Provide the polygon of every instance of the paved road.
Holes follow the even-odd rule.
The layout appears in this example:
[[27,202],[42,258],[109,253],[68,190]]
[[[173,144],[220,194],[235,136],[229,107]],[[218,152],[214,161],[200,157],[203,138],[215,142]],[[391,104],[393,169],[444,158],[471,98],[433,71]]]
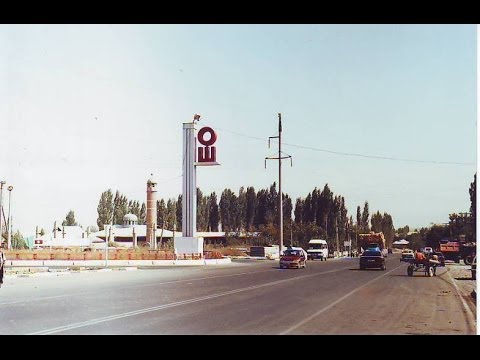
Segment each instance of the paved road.
[[0,334],[426,334],[476,334],[476,324],[472,311],[456,291],[446,270],[439,269],[435,278],[426,278],[419,272],[413,277],[406,277],[406,266],[396,255],[387,258],[387,271],[374,270],[358,271],[358,259],[344,259],[309,262],[306,270],[280,270],[274,261],[240,261],[229,265],[205,267],[179,267],[150,270],[77,273],[55,277],[8,278],[0,291]]

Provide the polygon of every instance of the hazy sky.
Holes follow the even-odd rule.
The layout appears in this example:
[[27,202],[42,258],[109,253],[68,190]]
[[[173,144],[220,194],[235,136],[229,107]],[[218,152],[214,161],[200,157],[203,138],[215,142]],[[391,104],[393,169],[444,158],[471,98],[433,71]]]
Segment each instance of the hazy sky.
[[[101,192],[109,188],[118,189],[130,199],[145,201],[146,182],[152,171],[159,181],[159,197],[175,197],[181,192],[182,122],[191,120],[194,113],[202,114],[200,125],[207,124],[218,130],[217,159],[222,166],[198,169],[197,184],[204,192],[221,192],[226,186],[237,192],[240,186],[266,187],[277,180],[277,164],[271,161],[264,170],[264,157],[275,153],[276,148],[267,149],[267,137],[276,135],[278,111],[282,113],[284,142],[291,144],[332,151],[417,160],[466,163],[462,165],[384,160],[334,154],[284,145],[284,150],[294,157],[293,167],[284,165],[283,190],[294,199],[328,183],[333,192],[344,196],[350,214],[356,215],[356,206],[369,201],[370,213],[379,211],[391,213],[395,226],[425,226],[433,222],[447,222],[449,213],[470,210],[468,189],[476,169],[476,25],[0,25],[0,178],[13,185],[12,200],[13,224],[26,235],[34,233],[36,224],[50,230],[71,208],[82,225],[96,224],[98,202]],[[4,206],[8,205],[8,194],[4,190]]]

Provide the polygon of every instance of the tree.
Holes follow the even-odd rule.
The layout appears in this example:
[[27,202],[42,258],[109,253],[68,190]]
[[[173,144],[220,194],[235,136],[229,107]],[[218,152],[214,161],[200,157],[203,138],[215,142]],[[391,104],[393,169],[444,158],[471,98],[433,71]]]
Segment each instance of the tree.
[[138,217],[138,224],[141,225],[145,224],[146,218],[146,206],[144,202],[143,201],[140,209],[140,213]]
[[200,231],[206,231],[208,226],[208,204],[207,206],[208,198],[204,196],[202,191],[197,186],[197,209],[196,207],[197,215],[197,230]]
[[166,227],[165,226],[166,213],[167,211],[164,199],[159,200],[161,201],[157,201],[157,225],[162,227]]
[[175,226],[177,231],[182,231],[182,195],[180,194],[177,199],[175,210],[176,212],[175,222]]
[[99,228],[95,225],[92,225],[88,226],[86,230],[90,233],[94,233],[99,231]]
[[296,201],[294,213],[295,221],[295,223],[300,224],[304,223],[303,222],[303,215],[302,217],[303,211],[303,201],[301,198],[297,198]]
[[401,227],[397,229],[396,230],[396,234],[399,239],[405,239],[408,234],[410,231],[410,229],[408,225],[403,226],[405,227]]
[[229,189],[224,189],[221,195],[219,204],[220,216],[220,223],[221,221],[223,231],[229,232],[234,230],[233,215],[232,210],[233,206],[232,205],[233,197],[235,196],[233,192]]
[[371,218],[371,230],[375,232],[381,232],[382,230],[382,223],[383,217],[378,210],[377,212],[372,215]]
[[255,226],[258,230],[261,225],[265,225],[267,222],[267,215],[268,207],[267,200],[268,194],[267,190],[263,189],[262,189],[257,192],[256,199],[256,205],[257,203],[255,214],[254,226]]
[[248,187],[246,193],[246,198],[245,221],[245,229],[248,231],[252,231],[253,229],[255,217],[255,213],[257,204],[257,200],[256,193],[254,187]]
[[445,225],[432,225],[426,232],[424,237],[425,241],[425,245],[434,248],[438,248],[439,246],[440,240],[444,239],[449,237],[450,233],[449,227]]
[[170,229],[173,231],[177,230],[176,229],[176,200],[174,199],[168,199],[166,206],[165,228]]
[[113,224],[123,224],[123,218],[129,211],[129,204],[128,199],[117,190],[115,196],[113,203],[114,208],[113,219]]
[[387,247],[391,247],[394,240],[395,232],[394,223],[393,225],[393,220],[390,214],[384,212],[382,219],[381,226],[382,231],[385,237]]
[[369,232],[370,231],[369,226],[369,206],[368,201],[365,201],[364,208],[362,214],[361,222],[362,226],[362,231],[367,232]]
[[215,192],[214,192],[210,194],[210,195],[208,203],[209,211],[209,217],[208,221],[209,231],[218,231],[219,223],[219,208],[217,202],[217,197]]
[[75,219],[74,211],[71,210],[67,213],[66,218],[62,223],[62,226],[76,226],[78,225]]
[[278,199],[279,195],[276,189],[276,182],[274,182],[270,187],[267,197],[267,217],[266,219],[268,224],[272,224],[277,225],[279,224],[278,203]]
[[[139,201],[130,201],[128,207],[128,212],[137,216],[137,219],[140,220],[140,214],[141,210]],[[138,222],[139,224],[141,223],[139,222]]]
[[17,230],[13,235],[11,244],[13,249],[27,249],[28,247],[28,246],[22,234]]
[[292,220],[292,211],[293,207],[291,198],[287,195],[289,194],[283,194],[283,204],[282,208],[283,212],[283,220],[285,224],[289,224]]
[[239,188],[239,194],[237,200],[237,208],[236,210],[237,216],[235,220],[235,225],[239,231],[245,230],[247,228],[246,219],[246,215],[247,199],[246,192],[243,186]]
[[98,216],[97,220],[97,224],[100,230],[103,230],[105,224],[110,224],[113,219],[113,195],[111,189],[109,189],[102,193],[97,208]]
[[361,207],[359,206],[357,206],[356,220],[357,224],[357,232],[361,232],[362,230],[362,223],[361,218],[362,220],[361,213]]
[[471,221],[472,227],[471,225],[472,240],[476,241],[476,174],[475,172],[474,179],[474,180],[470,185],[469,191],[471,204],[470,209],[471,217]]

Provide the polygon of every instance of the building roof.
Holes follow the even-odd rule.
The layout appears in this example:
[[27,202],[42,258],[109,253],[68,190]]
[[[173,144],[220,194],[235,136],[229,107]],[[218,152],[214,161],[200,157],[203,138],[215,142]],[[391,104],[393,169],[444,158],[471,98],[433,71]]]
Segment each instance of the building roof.
[[88,238],[74,237],[69,237],[61,238],[63,237],[51,238],[43,238],[43,242],[42,247],[48,247],[50,246],[55,247],[72,247],[83,246],[85,247],[90,246],[94,243],[102,243],[105,241],[97,237],[93,236]]
[[[132,237],[134,228],[137,237],[146,237],[146,225],[133,225],[129,226],[117,225],[113,225],[113,237]],[[159,238],[162,236],[165,238],[180,237],[182,236],[182,232],[176,231],[174,232],[170,230],[164,229],[162,235],[162,229],[156,228],[156,237]],[[220,237],[225,237],[225,232],[197,232],[197,236],[205,238]],[[92,235],[105,238],[106,234],[105,229],[94,233]],[[107,228],[111,225],[106,225],[105,228]]]
[[[129,226],[117,225],[113,225],[113,237],[132,237],[134,229],[137,237],[146,237],[146,231],[147,225],[133,225]],[[93,235],[101,237],[105,237],[109,230],[104,231],[110,227],[110,225],[105,225],[105,229],[99,231],[94,233]],[[173,237],[173,231],[165,229],[163,231],[163,237]],[[162,234],[162,229],[156,229],[156,237],[159,238]],[[181,236],[181,233],[177,232],[175,234],[176,237]]]
[[138,217],[134,214],[130,213],[126,214],[125,214],[123,218],[123,221],[133,221],[137,222],[138,221]]
[[206,238],[213,237],[225,237],[225,232],[197,232],[197,236],[200,237]]

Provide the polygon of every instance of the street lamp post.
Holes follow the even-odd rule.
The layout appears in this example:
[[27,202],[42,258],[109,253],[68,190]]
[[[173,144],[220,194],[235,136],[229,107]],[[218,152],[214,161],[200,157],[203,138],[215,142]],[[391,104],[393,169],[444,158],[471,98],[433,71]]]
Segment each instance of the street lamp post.
[[12,245],[11,242],[12,233],[11,214],[11,193],[13,189],[13,186],[9,185],[7,189],[9,192],[9,206],[8,215],[7,234],[7,249],[10,250],[11,250]]

